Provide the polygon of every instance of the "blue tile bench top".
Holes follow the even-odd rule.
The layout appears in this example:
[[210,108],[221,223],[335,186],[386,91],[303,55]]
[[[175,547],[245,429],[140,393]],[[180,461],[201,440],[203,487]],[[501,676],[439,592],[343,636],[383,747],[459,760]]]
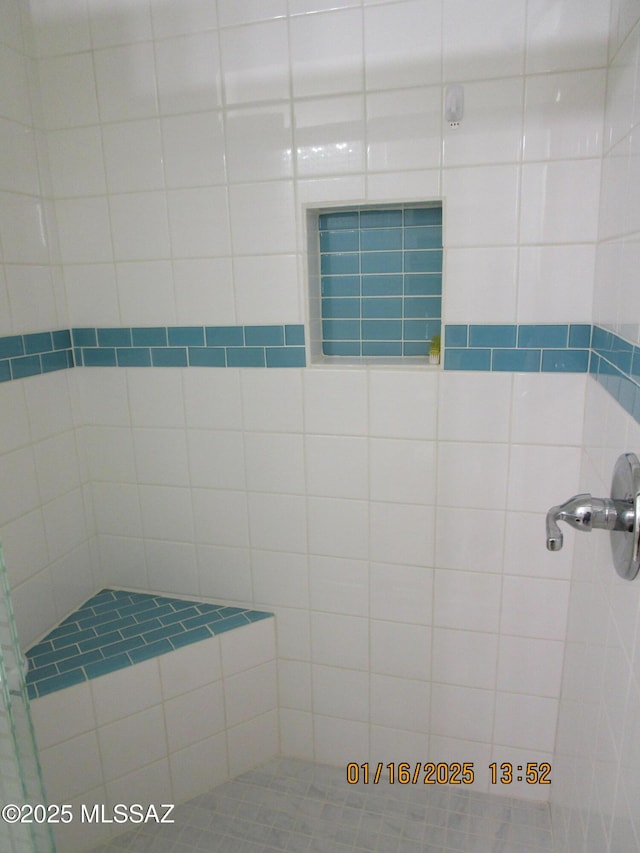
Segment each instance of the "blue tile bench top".
[[36,645],[26,652],[29,668],[26,681],[29,695],[32,699],[172,651],[181,647],[272,616],[272,613],[230,606],[113,589],[103,589],[65,619]]

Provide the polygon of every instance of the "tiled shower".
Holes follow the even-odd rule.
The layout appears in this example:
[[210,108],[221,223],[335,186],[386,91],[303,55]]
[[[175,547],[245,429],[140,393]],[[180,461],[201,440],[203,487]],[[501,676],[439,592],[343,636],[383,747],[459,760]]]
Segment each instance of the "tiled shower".
[[[606,536],[569,534],[560,554],[544,550],[544,512],[579,490],[607,495],[613,462],[622,451],[640,451],[637,346],[640,342],[638,158],[640,10],[637,0],[387,0],[116,0],[7,0],[0,11],[0,512],[0,528],[21,642],[26,649],[100,589],[113,587],[270,611],[276,615],[279,753],[326,763],[417,760],[474,762],[479,790],[550,801],[558,850],[640,850],[636,797],[640,767],[638,620],[639,587],[612,574]],[[326,362],[316,356],[311,335],[314,278],[308,267],[308,210],[439,203],[443,208],[442,364]],[[490,763],[551,762],[553,785],[492,785]],[[444,91],[451,82],[464,85],[464,115],[458,128],[444,119]]]

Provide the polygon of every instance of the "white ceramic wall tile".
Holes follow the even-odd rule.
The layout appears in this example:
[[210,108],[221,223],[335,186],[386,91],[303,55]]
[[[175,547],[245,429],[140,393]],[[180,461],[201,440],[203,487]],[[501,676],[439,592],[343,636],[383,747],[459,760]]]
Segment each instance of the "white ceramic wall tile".
[[296,257],[290,253],[266,257],[245,257],[235,256],[234,261],[234,280],[235,316],[238,324],[280,324],[285,320],[292,323],[302,322],[301,296],[298,280]]
[[430,738],[428,734],[405,731],[395,728],[372,725],[370,729],[370,761],[376,764],[381,761],[385,765],[396,760],[394,756],[403,755],[417,755],[432,754],[428,747]]
[[548,752],[553,750],[557,712],[557,700],[548,698],[512,694],[498,693],[496,697],[494,742],[501,745]]
[[108,203],[104,197],[63,200],[56,203],[56,212],[58,223],[58,233],[62,260],[66,263],[89,263],[111,261],[113,257]]
[[256,254],[285,254],[296,250],[295,221],[292,184],[286,181],[237,185],[229,187],[229,197],[232,243],[233,252],[243,255]]
[[229,772],[231,776],[236,776],[273,756],[278,753],[278,723],[276,711],[272,711],[256,717],[229,730],[227,734],[227,744],[229,760]]
[[366,499],[369,493],[368,443],[365,438],[357,437],[320,435],[308,435],[305,439],[305,466],[308,494],[328,497]]
[[150,8],[148,3],[120,3],[116,8],[106,0],[88,0],[88,6],[90,19],[91,41],[94,49],[151,40],[152,34]]
[[505,513],[501,511],[473,509],[464,511],[464,521],[461,525],[460,509],[442,507],[437,509],[435,563],[440,568],[500,573],[503,565],[503,549],[505,529]]
[[556,446],[512,445],[510,453],[508,500],[507,506],[512,510],[545,512],[559,500],[557,496],[574,492],[579,475],[580,455],[577,447],[565,446]]
[[222,546],[245,547],[249,546],[249,523],[246,493],[224,490],[192,489],[192,496],[196,543]]
[[189,645],[158,658],[158,662],[162,684],[162,692],[165,700],[193,690],[220,679],[222,675],[220,652],[220,637],[213,638]]
[[171,190],[167,193],[167,199],[172,250],[174,257],[207,257],[213,255],[226,255],[230,253],[229,217],[226,191],[220,187]]
[[521,247],[519,253],[517,307],[517,321],[522,322],[536,323],[553,322],[590,322],[589,308],[593,292],[593,280],[595,264],[595,247],[587,245],[531,246]]
[[94,323],[97,315],[108,326],[117,326],[121,321],[114,266],[109,264],[79,264],[72,266],[66,266],[64,272],[65,288],[69,305],[69,322],[72,327],[86,327]]
[[95,788],[102,784],[102,777],[99,748],[95,730],[69,739],[61,743],[40,751],[39,758],[46,790],[56,791],[56,798],[62,801]]
[[39,749],[42,750],[95,728],[96,723],[89,684],[86,682],[69,687],[65,692],[60,691],[46,695],[30,702],[30,711]]
[[380,501],[425,504],[435,504],[436,488],[436,442],[389,439],[371,439],[370,444],[370,495],[372,500]]
[[371,6],[364,11],[364,33],[366,88],[371,89],[391,89],[424,84],[425,80],[430,83],[439,83],[441,62],[441,12],[439,3],[411,0],[402,4]]
[[412,733],[428,733],[430,728],[430,719],[429,715],[431,686],[425,682],[374,674],[371,677],[371,722],[376,725],[406,730]]
[[254,601],[261,606],[282,605],[289,607],[309,607],[309,582],[307,574],[307,555],[257,550],[252,549],[251,576]]
[[225,678],[224,687],[224,715],[219,718],[225,720],[228,727],[232,727],[272,710],[276,708],[277,700],[276,667],[275,661],[270,661],[251,669]]
[[176,370],[146,371],[144,377],[140,371],[130,370],[125,378],[128,386],[132,426],[157,428],[164,427],[184,427],[184,411],[181,373]]
[[[158,100],[156,88],[156,76],[153,43],[147,42],[93,51],[93,58],[98,102],[101,120],[105,122],[154,117],[158,112]],[[89,78],[93,83],[93,74]],[[73,123],[80,124],[84,122],[77,121]]]
[[154,35],[158,38],[216,28],[217,22],[216,7],[203,0],[187,0],[176,7],[166,4],[160,0],[151,0],[151,11]]
[[350,560],[310,555],[308,580],[309,588],[309,601],[312,610],[333,612],[367,617],[369,610],[369,587],[368,564],[364,561]]
[[[162,699],[158,659],[138,663],[135,667],[128,667],[109,674],[109,678],[96,678],[86,684],[94,701],[96,725],[101,726],[159,704]],[[59,694],[52,694],[64,696],[64,691]]]
[[293,432],[302,431],[303,415],[302,372],[293,370],[284,371],[242,370],[241,379],[243,415],[244,427],[249,430],[259,430]]
[[187,443],[184,431],[172,429],[147,429],[136,428],[132,432],[135,451],[135,462],[138,482],[146,484],[185,486],[189,484],[189,479],[187,455]]
[[573,376],[564,375],[546,376],[542,374],[516,374],[514,378],[511,435],[512,441],[519,443],[569,445],[577,444],[580,440],[584,411],[585,383]]
[[434,682],[493,690],[496,686],[496,671],[498,656],[498,639],[497,635],[467,631],[456,631],[443,628],[435,628],[433,634],[432,677]]
[[515,77],[498,81],[472,82],[464,84],[464,114],[459,127],[452,128],[444,121],[443,144],[443,162],[445,167],[478,164],[516,162],[520,159],[522,144],[522,115],[524,94],[522,78]]
[[222,75],[226,102],[228,105],[268,100],[288,100],[290,93],[290,79],[288,57],[287,24],[283,19],[227,29],[220,31]]
[[175,322],[176,313],[172,271],[172,266],[169,260],[159,260],[155,261],[137,261],[130,263],[119,263],[115,265],[117,284],[117,298],[119,305],[120,318],[118,324],[137,326],[152,322],[159,324]]
[[279,493],[304,494],[305,490],[304,457],[303,439],[301,435],[294,435],[282,433],[255,433],[245,432],[244,437],[244,446],[247,470],[247,488],[252,491]]
[[48,148],[53,190],[56,196],[79,196],[105,193],[106,188],[103,163],[100,130],[96,127],[87,127],[52,131],[48,136]]
[[417,566],[433,566],[435,540],[434,535],[435,513],[434,508],[421,505],[412,505],[376,502],[370,504],[370,558],[378,562],[405,564]]
[[307,663],[296,661],[279,659],[278,664],[278,681],[280,710],[287,708],[309,711],[311,707],[311,666]]
[[[501,165],[496,166],[452,168],[445,170],[443,178],[443,195],[446,200],[445,215],[445,226],[448,234],[447,245],[451,247],[509,246],[517,243],[517,214],[519,205],[518,170],[516,166]],[[483,198],[483,217],[477,217],[477,198]],[[537,212],[536,199],[526,200]]]
[[559,697],[564,656],[564,644],[560,641],[544,640],[504,636],[500,638],[497,689],[504,692],[525,693],[540,696]]
[[94,483],[92,489],[95,515],[99,522],[98,532],[122,536],[141,537],[142,531],[138,492],[136,485],[109,483]]
[[[366,102],[367,166],[369,171],[385,173],[395,170],[401,171],[409,169],[417,170],[439,167],[441,155],[441,87],[435,86],[383,92],[372,92],[367,95]],[[406,195],[404,189],[398,189],[398,197]],[[423,197],[427,198],[438,193],[427,192]]]
[[111,193],[160,189],[164,188],[163,156],[160,125],[157,119],[145,119],[145,120],[122,122],[105,125],[102,130],[102,137],[108,188]]
[[[445,81],[512,76],[523,72],[525,40],[525,3],[513,3],[508,0],[492,0],[481,8],[464,0],[454,0],[443,7],[443,68]],[[500,26],[494,26],[497,20]]]
[[190,471],[189,482],[192,486],[213,489],[245,489],[245,461],[242,434],[234,431],[199,430],[188,430],[187,435]]
[[307,432],[344,435],[361,435],[367,433],[367,393],[366,374],[361,371],[345,371],[315,370],[305,372],[303,376],[304,390],[305,428]]
[[380,674],[426,681],[430,679],[431,659],[431,629],[421,625],[413,625],[377,620],[372,620],[370,624],[371,664],[371,671]]
[[[512,376],[508,374],[490,373],[479,373],[470,378],[469,374],[452,371],[443,373],[438,404],[438,433],[440,442],[507,441],[509,436],[509,419],[503,415],[509,411],[512,385]],[[454,465],[458,451],[464,456],[473,452],[471,448],[467,448],[456,445],[448,445],[447,454]]]
[[505,508],[507,495],[508,446],[499,444],[473,444],[440,441],[439,446],[438,471],[438,506],[465,507],[480,509],[490,506],[495,509]]
[[585,3],[574,0],[570,0],[560,8],[551,8],[542,0],[533,0],[527,7],[527,50],[526,69],[527,73],[575,68],[605,66],[607,61],[608,25],[609,9],[597,0],[589,0]]
[[224,183],[226,174],[225,167],[225,152],[222,113],[217,111],[210,111],[190,114],[163,117],[161,122],[163,139],[164,165],[167,186],[172,188],[208,185]]
[[240,379],[238,370],[230,369],[219,371],[212,371],[206,368],[202,369],[192,368],[183,375],[185,414],[187,426],[193,428],[226,429],[240,428],[242,424]]
[[433,734],[445,737],[491,743],[495,699],[493,691],[481,690],[469,687],[460,687],[441,684],[432,684],[430,729]]
[[343,764],[345,755],[357,762],[363,762],[369,759],[369,728],[367,723],[322,716],[318,715],[314,723],[314,759],[320,763]]
[[229,774],[227,759],[227,745],[225,735],[221,733],[169,754],[169,763],[171,776],[172,796],[178,802],[183,802],[210,790],[217,785],[225,781]]
[[361,90],[363,86],[362,17],[360,10],[347,9],[312,15],[291,18],[289,28],[290,34],[293,92],[295,97],[326,95]]
[[367,619],[335,614],[311,613],[311,644],[314,663],[336,666],[362,670],[367,670],[369,666],[369,628]]
[[576,161],[565,161],[542,164],[525,164],[522,169],[522,184],[520,222],[520,235],[524,244],[546,243],[566,243],[593,242],[597,233],[598,218],[597,213],[600,176],[600,161],[595,159]]
[[[200,259],[175,259],[172,264],[176,315],[178,324],[199,325],[210,319],[223,325],[235,325],[236,320],[232,282],[231,258],[202,258]],[[224,417],[225,413],[221,411],[220,418]]]
[[52,56],[86,51],[91,48],[88,11],[86,3],[80,4],[69,2],[49,2],[43,0],[30,6],[30,17],[38,56]]
[[47,551],[45,530],[41,510],[37,509],[20,517],[12,522],[4,524],[0,528],[0,540],[3,544],[3,550],[9,581],[12,588],[38,573],[47,566],[49,559]]
[[372,618],[426,625],[432,622],[433,570],[420,567],[372,563],[370,570],[371,604],[371,614]]
[[33,446],[35,464],[41,500],[45,503],[60,495],[80,487],[80,474],[77,455],[76,439],[71,431],[41,442]]
[[[39,78],[45,125],[49,129],[95,125],[98,121],[98,103],[91,54],[87,52],[43,59],[39,63]],[[30,102],[26,97],[23,103]]]
[[361,501],[314,497],[307,500],[308,526],[308,547],[310,553],[357,559],[366,559],[368,555],[369,513],[366,501]]
[[499,628],[501,576],[497,575],[445,570],[436,570],[434,589],[434,626],[492,633],[497,633]]
[[[230,182],[256,181],[282,179],[291,177],[293,170],[293,150],[291,112],[289,103],[285,102],[262,107],[249,107],[227,110],[225,115],[226,155],[226,163]],[[257,151],[254,143],[257,138],[262,141]]]
[[562,552],[550,552],[539,546],[545,537],[545,514],[514,512],[507,512],[506,517],[505,549],[504,562],[510,574],[561,579],[567,580],[570,576],[573,553],[572,543],[567,536]]
[[203,111],[218,108],[221,104],[221,82],[217,33],[205,31],[178,37],[155,41],[155,57],[159,105],[162,115]]
[[363,95],[349,95],[340,97],[304,100],[296,102],[294,111],[296,171],[301,177],[360,172],[364,170],[365,154],[365,104]]
[[169,230],[167,212],[167,200],[165,192],[135,192],[109,196],[109,209],[115,258],[122,261],[137,261],[168,258],[170,254]]
[[281,495],[265,493],[249,493],[248,498],[249,523],[251,542],[252,546],[261,549],[298,552],[303,553],[307,551],[307,511],[304,497],[296,495]]
[[361,671],[325,666],[315,665],[311,667],[312,673],[312,692],[313,700],[312,704],[314,714],[366,722],[369,718],[369,674]]
[[196,545],[197,563],[197,572],[200,595],[220,600],[229,600],[235,602],[245,602],[251,600],[252,594],[252,585],[249,561],[249,552],[247,548],[231,548],[202,545]]
[[529,160],[556,159],[599,156],[602,152],[603,144],[602,118],[605,98],[606,73],[603,69],[527,77],[524,126],[524,159]]
[[147,566],[147,575],[150,589],[166,593],[172,593],[193,596],[198,596],[200,592],[198,581],[196,562],[196,550],[193,542],[177,542],[153,540],[145,540],[145,555]]
[[369,414],[371,435],[411,439],[434,439],[436,435],[436,422],[437,412],[441,402],[439,395],[438,375],[400,371],[370,369],[369,374]]
[[568,582],[555,580],[505,576],[503,583],[501,620],[500,629],[502,633],[522,636],[561,640],[565,635],[569,587]]

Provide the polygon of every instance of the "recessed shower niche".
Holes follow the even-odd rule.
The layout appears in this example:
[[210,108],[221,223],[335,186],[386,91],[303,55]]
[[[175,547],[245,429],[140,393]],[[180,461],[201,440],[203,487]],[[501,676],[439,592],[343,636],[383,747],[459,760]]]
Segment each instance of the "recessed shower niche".
[[307,210],[307,235],[311,361],[316,364],[339,363],[438,363],[440,351],[443,258],[442,204],[439,200],[425,203],[317,208]]

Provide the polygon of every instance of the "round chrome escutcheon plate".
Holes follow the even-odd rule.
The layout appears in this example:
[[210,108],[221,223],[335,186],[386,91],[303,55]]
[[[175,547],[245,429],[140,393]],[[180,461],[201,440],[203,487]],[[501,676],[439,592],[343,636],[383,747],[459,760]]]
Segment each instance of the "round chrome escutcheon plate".
[[620,455],[614,469],[611,488],[611,497],[614,501],[627,503],[630,511],[627,516],[628,522],[623,526],[619,526],[610,533],[611,548],[615,570],[623,579],[632,580],[636,577],[640,568],[640,462],[635,454],[629,453]]

